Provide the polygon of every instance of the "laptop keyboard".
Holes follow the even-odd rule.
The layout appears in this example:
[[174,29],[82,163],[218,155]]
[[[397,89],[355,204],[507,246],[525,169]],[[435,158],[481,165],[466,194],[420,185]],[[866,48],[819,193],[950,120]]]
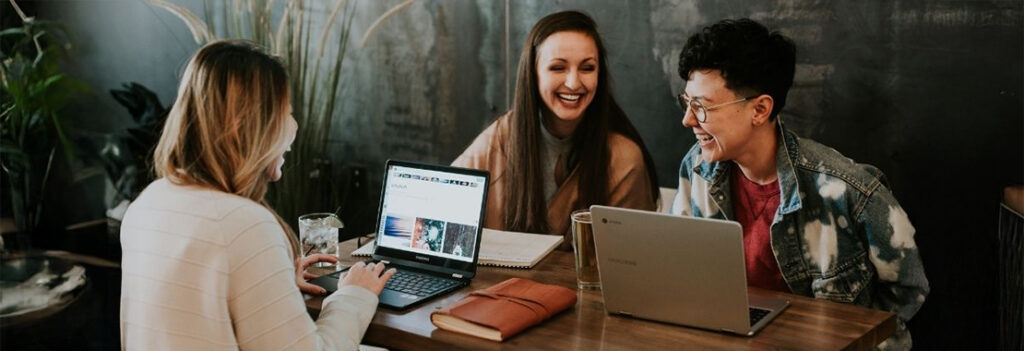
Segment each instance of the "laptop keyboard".
[[753,326],[766,316],[772,311],[764,309],[749,307],[750,326]]
[[[398,270],[388,281],[384,288],[386,289],[417,296],[429,296],[433,294],[462,284],[458,281],[410,271]],[[329,274],[335,278],[339,278],[342,271]]]
[[384,289],[388,289],[417,296],[428,296],[461,284],[458,281],[410,271],[398,270],[386,284]]

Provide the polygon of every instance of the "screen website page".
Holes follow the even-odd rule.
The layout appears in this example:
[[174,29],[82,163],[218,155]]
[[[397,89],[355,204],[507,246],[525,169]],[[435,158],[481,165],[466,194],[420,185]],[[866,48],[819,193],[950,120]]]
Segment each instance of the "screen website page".
[[387,173],[386,187],[384,191],[381,220],[378,224],[377,244],[385,247],[469,262],[473,259],[476,246],[476,235],[483,205],[484,177],[443,172],[398,166],[391,166]]

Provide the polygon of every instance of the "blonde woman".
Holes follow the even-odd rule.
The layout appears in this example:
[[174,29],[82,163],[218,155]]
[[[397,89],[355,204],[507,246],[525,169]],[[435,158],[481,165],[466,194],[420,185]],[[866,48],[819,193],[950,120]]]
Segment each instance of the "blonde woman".
[[318,292],[304,282],[300,271],[317,258],[297,264],[298,244],[288,225],[263,201],[269,183],[280,178],[285,152],[289,149],[298,127],[291,115],[287,77],[283,65],[248,42],[223,41],[206,44],[190,60],[154,156],[154,167],[159,179],[148,186],[128,210],[122,226],[121,344],[123,349],[223,350],[356,349],[375,311],[379,293],[395,270],[372,264],[356,264],[339,283],[338,290],[324,300],[319,319],[314,322],[307,313],[297,282],[311,292]]

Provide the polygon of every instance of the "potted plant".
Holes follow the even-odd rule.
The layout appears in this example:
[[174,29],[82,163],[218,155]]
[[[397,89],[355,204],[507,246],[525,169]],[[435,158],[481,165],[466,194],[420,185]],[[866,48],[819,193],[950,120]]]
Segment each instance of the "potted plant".
[[69,161],[73,159],[73,148],[64,129],[64,117],[60,112],[76,93],[84,90],[84,85],[63,75],[57,62],[65,56],[70,46],[67,33],[60,25],[26,16],[15,2],[11,2],[23,25],[0,31],[0,80],[2,84],[2,95],[0,99],[0,166],[2,173],[3,192],[17,228],[19,249],[28,249],[31,245],[31,234],[40,227],[45,195],[58,150],[62,150],[65,158]]
[[[248,39],[267,48],[286,62],[291,80],[291,92],[293,115],[300,127],[281,181],[277,182],[269,189],[268,198],[280,215],[291,222],[303,213],[333,210],[340,201],[334,180],[330,176],[333,172],[328,153],[328,142],[332,129],[332,119],[339,102],[335,100],[342,88],[342,65],[348,48],[350,31],[356,11],[351,1],[335,0],[330,12],[315,11],[318,3],[299,0],[291,0],[276,4],[274,0],[237,0],[222,2],[223,20],[220,33],[212,20],[218,17],[210,1],[205,2],[205,21],[184,7],[157,0],[149,2],[167,10],[184,21],[198,45],[220,38]],[[368,27],[360,42],[360,47],[365,45],[375,29],[396,13],[410,5],[413,0],[405,0],[382,14]],[[322,30],[311,29],[310,21],[322,20],[325,25]]]
[[[103,164],[104,168],[116,191],[116,208],[135,199],[142,190],[153,180],[152,165],[152,156],[153,150],[158,141],[169,110],[163,105],[155,93],[138,83],[133,82],[124,84],[122,90],[110,89],[111,96],[127,109],[137,126],[127,128],[120,132],[103,135],[103,142],[97,153]],[[123,210],[118,213],[107,212],[111,217],[120,220],[123,215]]]
[[127,109],[136,125],[117,132],[105,134],[88,142],[97,142],[88,147],[101,163],[116,193],[111,208],[107,210],[108,223],[110,227],[109,233],[115,242],[123,216],[130,202],[134,200],[145,187],[155,179],[152,170],[152,156],[154,148],[158,142],[169,109],[164,106],[155,93],[138,83],[133,82],[124,84],[121,89],[110,89],[111,96]]

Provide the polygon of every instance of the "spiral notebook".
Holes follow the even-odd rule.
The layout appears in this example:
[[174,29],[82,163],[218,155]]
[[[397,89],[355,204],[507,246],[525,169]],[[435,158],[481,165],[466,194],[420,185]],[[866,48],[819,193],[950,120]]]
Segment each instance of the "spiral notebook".
[[[547,255],[563,241],[562,236],[503,231],[483,228],[482,239],[478,264],[489,266],[517,268],[531,268]],[[375,242],[371,242],[350,253],[353,257],[367,257],[372,255]]]

